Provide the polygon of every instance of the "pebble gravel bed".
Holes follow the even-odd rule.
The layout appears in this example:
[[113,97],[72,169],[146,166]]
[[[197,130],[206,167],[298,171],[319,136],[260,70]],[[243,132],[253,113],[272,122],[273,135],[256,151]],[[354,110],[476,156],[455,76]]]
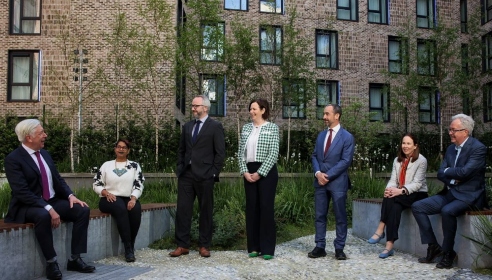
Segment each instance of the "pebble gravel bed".
[[264,260],[260,257],[254,258],[249,258],[246,251],[211,251],[211,257],[207,258],[200,257],[197,250],[191,250],[190,254],[175,258],[171,258],[167,254],[172,250],[156,250],[145,248],[136,252],[137,261],[133,263],[125,263],[123,256],[112,257],[101,260],[95,263],[143,267],[152,267],[151,271],[132,278],[145,280],[152,279],[355,279],[447,279],[458,280],[469,279],[492,280],[492,277],[476,273],[468,269],[436,269],[435,264],[418,264],[416,256],[395,250],[395,255],[385,259],[381,259],[377,256],[385,247],[379,244],[372,245],[361,239],[352,236],[350,230],[344,251],[349,259],[340,262],[334,258],[334,250],[332,242],[335,236],[335,231],[327,231],[327,257],[312,259],[307,257],[307,253],[315,247],[314,235],[302,237],[288,242],[277,245],[274,260]]

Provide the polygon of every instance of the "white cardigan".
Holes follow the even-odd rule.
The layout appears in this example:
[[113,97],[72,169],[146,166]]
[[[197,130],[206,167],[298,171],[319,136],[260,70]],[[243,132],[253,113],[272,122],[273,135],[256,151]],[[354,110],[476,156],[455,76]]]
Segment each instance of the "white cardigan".
[[[420,153],[418,159],[414,162],[409,161],[407,168],[405,176],[405,182],[404,187],[408,190],[409,194],[416,192],[428,192],[426,181],[427,159],[422,155]],[[395,158],[394,161],[391,176],[386,188],[395,187],[399,186],[398,182],[400,174],[402,162],[397,161],[398,158]]]

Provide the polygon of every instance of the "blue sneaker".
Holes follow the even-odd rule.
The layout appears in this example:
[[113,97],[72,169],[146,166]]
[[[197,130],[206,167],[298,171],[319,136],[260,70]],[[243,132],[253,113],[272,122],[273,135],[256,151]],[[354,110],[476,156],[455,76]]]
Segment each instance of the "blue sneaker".
[[376,233],[373,234],[379,237],[377,239],[373,239],[371,236],[370,240],[369,238],[367,242],[371,244],[374,244],[379,243],[380,240],[385,237],[385,232],[384,232],[380,235]]
[[381,253],[379,254],[379,258],[385,259],[386,258],[390,256],[393,256],[394,254],[394,250],[392,249],[390,250],[386,249]]

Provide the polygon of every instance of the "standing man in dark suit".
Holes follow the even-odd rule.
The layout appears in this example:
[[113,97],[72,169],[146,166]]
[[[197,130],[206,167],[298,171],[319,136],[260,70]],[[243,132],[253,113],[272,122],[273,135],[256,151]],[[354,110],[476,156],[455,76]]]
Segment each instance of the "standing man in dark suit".
[[213,226],[213,191],[214,183],[219,181],[219,174],[223,166],[225,157],[225,138],[222,124],[208,117],[208,113],[211,105],[209,99],[205,96],[201,95],[194,98],[192,102],[192,109],[194,120],[187,122],[184,126],[181,134],[176,173],[178,180],[178,190],[177,209],[175,223],[175,236],[178,247],[172,252],[168,254],[172,257],[178,257],[189,253],[191,224],[194,200],[198,197],[200,215],[199,220],[199,254],[203,257],[210,257],[209,247],[211,246]]
[[347,234],[347,219],[346,206],[347,192],[350,186],[350,182],[348,174],[348,169],[352,162],[355,146],[353,136],[347,131],[340,126],[340,120],[342,113],[341,106],[329,104],[324,109],[323,119],[328,129],[321,132],[317,138],[314,151],[312,155],[312,164],[315,177],[314,183],[315,193],[315,239],[316,247],[307,256],[311,258],[326,257],[326,231],[327,215],[329,207],[330,198],[333,202],[336,223],[336,237],[334,241],[335,253],[336,260],[345,260],[346,256],[343,251]]
[[20,223],[34,223],[35,235],[47,262],[46,275],[48,279],[62,279],[62,274],[58,265],[53,244],[52,228],[56,228],[60,225],[61,220],[73,222],[71,246],[71,257],[68,261],[67,270],[86,273],[93,272],[95,268],[86,264],[79,255],[87,252],[87,233],[90,210],[86,203],[76,198],[71,190],[59,173],[49,153],[43,149],[47,136],[39,120],[33,119],[26,119],[17,124],[15,130],[21,145],[7,156],[4,161],[5,171],[12,192],[12,196],[8,212],[5,218],[5,222]]
[[[438,171],[438,179],[444,183],[444,189],[438,194],[414,203],[412,207],[413,214],[419,226],[422,244],[428,244],[427,255],[417,260],[421,263],[430,263],[437,256],[444,252],[442,260],[435,266],[439,268],[451,268],[456,255],[454,248],[454,241],[457,229],[457,217],[476,207],[482,207],[485,190],[486,148],[481,142],[470,136],[474,128],[474,122],[472,118],[464,114],[459,114],[452,117],[452,121],[449,127],[449,135],[453,144],[447,148],[443,161]],[[428,216],[441,213],[443,236],[442,247],[438,244]]]

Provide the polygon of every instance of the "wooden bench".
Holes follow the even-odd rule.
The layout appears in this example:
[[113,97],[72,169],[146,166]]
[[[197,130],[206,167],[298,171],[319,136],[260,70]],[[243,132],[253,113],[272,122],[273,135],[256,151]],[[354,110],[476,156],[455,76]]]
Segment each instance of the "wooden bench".
[[[36,240],[32,223],[21,224],[9,223],[0,220],[0,246],[1,250],[0,259],[0,274],[2,279],[30,279],[43,276],[45,272],[45,259]],[[121,255],[124,251],[114,219],[112,219],[110,214],[103,213],[98,209],[91,210],[88,232],[88,252],[82,256],[86,262],[90,262],[112,256]],[[172,218],[170,210],[176,208],[176,204],[152,203],[154,204],[142,204],[142,220],[134,249],[140,249],[146,247],[153,242],[170,234]],[[54,244],[59,265],[62,270],[66,270],[66,264],[71,248],[72,223],[62,223],[60,227],[53,231]]]
[[[470,211],[458,218],[458,225],[454,248],[458,255],[458,267],[465,268],[479,268],[490,267],[492,264],[492,257],[483,253],[478,245],[462,236],[476,237],[481,235],[479,231],[475,228],[475,224],[478,223],[478,215],[485,215],[492,221],[492,211]],[[357,199],[353,200],[352,224],[352,231],[353,235],[366,240],[371,237],[379,224],[382,203],[382,199]],[[394,248],[406,252],[413,254],[419,257],[426,255],[427,245],[421,244],[419,228],[410,209],[403,210],[399,231],[399,239],[394,243]],[[442,224],[440,215],[431,215],[430,218],[438,242],[442,242]],[[380,243],[385,245],[386,239],[382,239]]]

